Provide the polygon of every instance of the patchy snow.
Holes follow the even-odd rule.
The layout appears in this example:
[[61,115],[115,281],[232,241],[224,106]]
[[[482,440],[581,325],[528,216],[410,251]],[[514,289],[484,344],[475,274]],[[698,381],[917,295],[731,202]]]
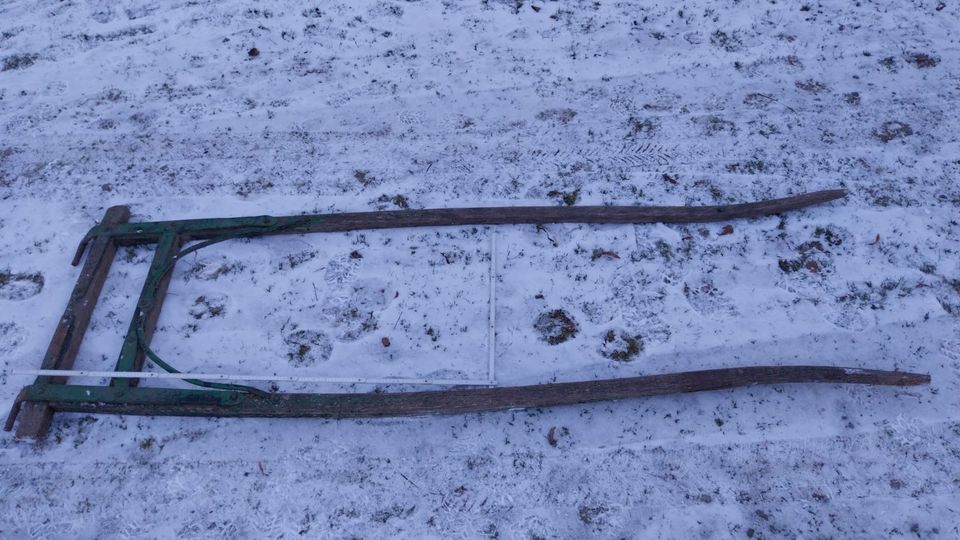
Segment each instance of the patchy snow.
[[[36,368],[79,271],[68,264],[75,244],[110,204],[129,204],[136,220],[380,209],[543,204],[710,204],[745,201],[842,186],[852,193],[843,201],[780,216],[705,225],[590,226],[573,224],[378,231],[234,241],[201,250],[178,264],[154,343],[159,354],[181,369],[254,374],[476,378],[486,375],[489,237],[497,232],[497,378],[505,385],[757,364],[824,364],[930,372],[932,385],[907,389],[820,385],[764,387],[573,407],[432,418],[361,421],[151,418],[57,414],[48,442],[39,446],[0,437],[0,537],[505,537],[956,537],[960,532],[960,402],[960,191],[958,3],[954,2],[649,2],[365,2],[302,4],[278,2],[69,2],[12,0],[0,6],[0,385],[7,403],[29,379],[8,371]],[[76,365],[80,369],[112,369],[150,258],[148,248],[121,248]],[[369,387],[313,386],[309,389],[369,391]]]

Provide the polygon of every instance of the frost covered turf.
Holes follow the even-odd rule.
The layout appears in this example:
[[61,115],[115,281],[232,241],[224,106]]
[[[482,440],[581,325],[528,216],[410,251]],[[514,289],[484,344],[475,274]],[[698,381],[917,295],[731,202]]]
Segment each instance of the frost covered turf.
[[[380,209],[546,204],[710,204],[740,202],[836,187],[850,189],[847,200],[778,217],[698,226],[516,226],[363,232],[230,242],[200,251],[178,264],[153,345],[179,369],[231,373],[478,378],[485,376],[489,236],[497,233],[497,377],[505,385],[757,364],[829,364],[929,372],[932,385],[907,389],[819,385],[768,387],[574,407],[434,418],[364,421],[146,418],[58,414],[47,442],[40,447],[0,437],[0,536],[13,538],[582,537],[956,537],[960,532],[960,402],[960,269],[957,2],[563,2],[165,3],[20,1],[0,6],[0,392],[5,407],[30,379],[8,371],[37,367],[78,273],[68,262],[79,238],[111,204],[130,204],[136,220]],[[151,255],[146,248],[120,249],[76,367],[112,369]],[[369,391],[370,387],[279,386],[283,389]]]

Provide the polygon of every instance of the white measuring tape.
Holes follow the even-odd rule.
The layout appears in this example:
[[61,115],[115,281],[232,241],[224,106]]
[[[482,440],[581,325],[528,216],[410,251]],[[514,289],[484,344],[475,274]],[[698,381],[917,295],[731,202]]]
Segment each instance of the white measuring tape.
[[12,370],[11,373],[19,375],[97,378],[150,379],[173,379],[177,380],[194,379],[226,381],[268,381],[291,382],[334,383],[341,384],[401,384],[487,386],[491,384],[489,380],[461,379],[402,378],[327,377],[317,376],[259,375],[201,373],[126,372],[82,370],[63,370],[41,369],[39,370]]
[[495,293],[497,276],[496,257],[496,233],[495,229],[491,229],[490,238],[490,259],[489,282],[489,324],[488,347],[488,371],[489,385],[496,385],[495,368],[496,342],[496,312]]

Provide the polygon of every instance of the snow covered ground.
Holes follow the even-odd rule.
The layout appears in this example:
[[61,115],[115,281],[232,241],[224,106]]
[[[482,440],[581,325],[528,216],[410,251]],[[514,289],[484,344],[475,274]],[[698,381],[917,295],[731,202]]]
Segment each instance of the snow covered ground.
[[[767,387],[564,408],[431,418],[361,421],[148,418],[59,414],[42,446],[0,437],[0,536],[8,538],[585,537],[947,537],[960,536],[960,190],[958,2],[947,0],[825,2],[688,0],[684,2],[243,2],[7,1],[0,5],[0,392],[5,406],[30,378],[8,372],[37,367],[79,271],[68,264],[75,244],[110,204],[129,204],[136,220],[380,209],[546,204],[711,204],[746,201],[835,187],[851,190],[846,200],[781,216],[705,226],[518,226],[382,231],[230,242],[198,252],[178,266],[154,344],[160,354],[181,369],[239,373],[476,378],[485,375],[490,234],[497,234],[497,378],[504,385],[756,364],[833,364],[931,373],[931,386],[902,389],[818,385]],[[77,362],[79,368],[112,368],[150,257],[149,249],[121,249]],[[542,322],[560,310],[577,325],[556,345]]]

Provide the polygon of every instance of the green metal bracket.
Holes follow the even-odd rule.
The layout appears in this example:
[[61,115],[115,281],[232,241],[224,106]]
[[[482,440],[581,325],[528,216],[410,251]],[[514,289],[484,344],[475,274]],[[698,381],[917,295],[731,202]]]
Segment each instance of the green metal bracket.
[[[115,371],[141,371],[145,355],[138,336],[140,325],[144,326],[144,331],[147,342],[153,333],[171,275],[168,271],[172,266],[180,244],[180,238],[175,230],[168,228],[160,233],[155,254],[124,341]],[[126,379],[114,378],[111,382],[111,386],[136,386],[139,379]]]

